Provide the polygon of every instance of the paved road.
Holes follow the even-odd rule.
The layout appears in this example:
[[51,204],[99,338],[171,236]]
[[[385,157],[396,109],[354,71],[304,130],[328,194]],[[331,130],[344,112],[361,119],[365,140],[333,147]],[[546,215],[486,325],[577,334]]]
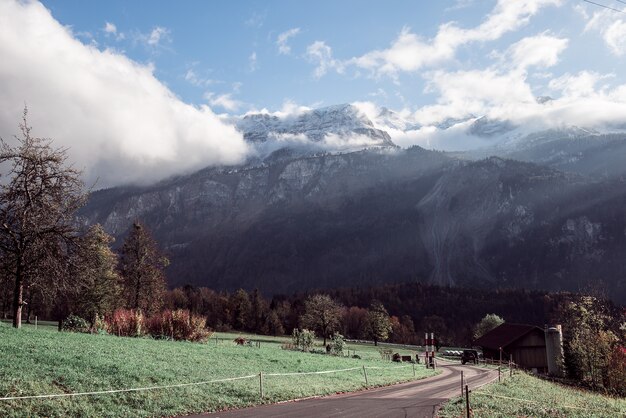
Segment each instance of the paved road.
[[497,371],[490,370],[456,364],[440,365],[442,373],[438,376],[414,382],[405,383],[387,387],[352,393],[256,407],[195,416],[230,418],[257,417],[295,417],[299,418],[336,417],[420,417],[434,417],[440,405],[445,401],[461,394],[460,376],[462,370],[471,389],[481,386],[497,378]]

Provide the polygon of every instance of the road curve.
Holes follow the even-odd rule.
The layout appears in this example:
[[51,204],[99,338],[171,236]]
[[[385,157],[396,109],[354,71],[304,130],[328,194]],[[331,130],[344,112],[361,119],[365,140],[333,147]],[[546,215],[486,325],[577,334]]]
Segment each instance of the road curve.
[[471,390],[497,379],[497,371],[459,364],[440,364],[441,375],[413,382],[356,392],[255,407],[194,416],[195,417],[214,417],[233,418],[256,417],[296,417],[301,418],[334,417],[435,417],[440,405],[447,400],[460,394],[461,388],[460,377],[462,372]]

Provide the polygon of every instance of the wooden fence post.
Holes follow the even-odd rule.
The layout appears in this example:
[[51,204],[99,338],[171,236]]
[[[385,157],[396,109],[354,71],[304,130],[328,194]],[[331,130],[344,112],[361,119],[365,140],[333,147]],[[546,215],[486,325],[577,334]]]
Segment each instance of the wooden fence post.
[[260,393],[260,397],[262,400],[264,396],[263,387],[263,377],[262,370],[259,374]]
[[502,358],[503,352],[502,347],[499,347],[500,355],[498,369],[498,378],[499,384],[501,381],[501,376]]
[[414,379],[416,377],[415,364],[412,364],[413,374]]
[[363,370],[366,386],[368,386],[368,379],[365,367],[363,364]]
[[464,371],[461,371],[461,397],[463,400],[464,392]]

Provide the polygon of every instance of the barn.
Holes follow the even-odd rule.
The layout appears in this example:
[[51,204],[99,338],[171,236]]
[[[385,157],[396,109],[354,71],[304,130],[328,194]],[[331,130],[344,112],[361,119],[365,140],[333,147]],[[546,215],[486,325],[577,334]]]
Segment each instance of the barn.
[[547,372],[548,365],[547,361],[545,333],[543,329],[534,325],[504,323],[490,331],[475,341],[475,345],[482,348],[484,358],[496,360],[500,359],[500,348],[502,348],[502,359],[507,362],[511,355],[514,362],[519,366],[526,369],[534,369],[542,373]]

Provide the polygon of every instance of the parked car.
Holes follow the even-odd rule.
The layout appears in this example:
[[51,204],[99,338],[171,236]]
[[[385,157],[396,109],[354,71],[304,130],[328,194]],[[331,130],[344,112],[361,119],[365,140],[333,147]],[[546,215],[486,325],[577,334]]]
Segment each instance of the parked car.
[[477,350],[467,349],[468,350],[463,350],[463,352],[461,356],[461,360],[462,364],[467,364],[465,363],[471,362],[475,364],[477,363],[479,356],[478,352]]

